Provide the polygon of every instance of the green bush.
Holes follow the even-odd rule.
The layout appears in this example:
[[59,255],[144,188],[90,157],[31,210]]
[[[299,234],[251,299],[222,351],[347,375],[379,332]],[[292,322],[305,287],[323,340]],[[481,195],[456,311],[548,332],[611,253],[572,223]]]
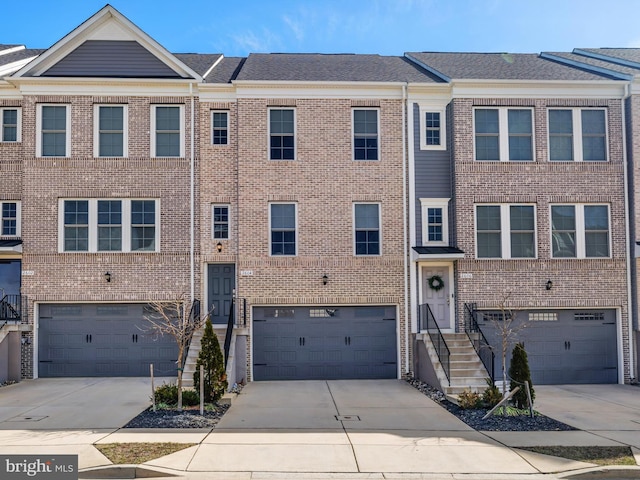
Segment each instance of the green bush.
[[503,396],[499,388],[494,383],[490,377],[486,379],[488,386],[484,391],[482,395],[482,402],[486,408],[492,408],[498,404],[502,400]]
[[[158,407],[166,406],[167,407],[173,407],[177,406],[178,400],[178,387],[174,384],[163,384],[155,389],[154,395],[155,397],[155,402]],[[199,398],[197,392],[190,390],[183,390],[183,406],[192,406],[199,405]]]
[[531,380],[530,369],[528,363],[528,358],[522,342],[515,345],[512,353],[512,357],[509,370],[509,375],[511,379],[510,386],[510,391],[514,390],[518,385],[522,388],[512,397],[512,401],[517,408],[522,409],[529,408],[528,400],[524,382],[527,381],[530,388],[532,404],[535,398],[535,392]]
[[196,392],[200,393],[200,368],[204,368],[204,381],[203,389],[205,402],[210,403],[216,402],[223,396],[226,391],[228,386],[222,352],[216,335],[213,329],[210,319],[207,319],[203,336],[201,342],[201,348],[199,353],[193,380]]
[[465,389],[463,392],[458,395],[458,405],[463,409],[475,409],[480,408],[481,404],[481,398],[479,394],[470,390]]

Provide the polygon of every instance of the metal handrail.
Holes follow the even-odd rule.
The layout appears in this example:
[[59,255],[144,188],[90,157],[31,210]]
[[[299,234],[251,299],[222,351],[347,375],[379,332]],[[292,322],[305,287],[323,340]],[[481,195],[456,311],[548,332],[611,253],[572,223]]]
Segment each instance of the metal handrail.
[[[191,333],[196,330],[193,328],[197,325],[201,325],[199,321],[201,313],[201,303],[199,299],[194,299],[192,303],[187,321],[188,328],[194,329]],[[183,357],[180,363],[182,368],[184,368],[187,358],[188,352],[190,348],[190,344],[192,340],[192,335],[190,335],[188,339],[188,343],[185,348],[183,353]]]
[[436,351],[439,360],[443,368],[445,374],[450,385],[451,384],[450,375],[450,350],[446,343],[443,335],[428,304],[421,304],[418,309],[420,328],[423,331],[427,331]]
[[476,305],[472,303],[465,303],[465,321],[464,323],[465,331],[478,356],[482,362],[490,377],[492,384],[495,380],[495,355],[491,346],[482,331],[477,321],[476,314]]
[[235,318],[235,300],[232,296],[228,319],[227,326],[225,334],[224,349],[224,361],[225,367],[227,366],[230,349],[233,330],[234,326]]
[[22,306],[21,295],[15,294],[6,294],[0,301],[0,321],[4,321],[6,325],[7,321],[21,321],[21,316]]

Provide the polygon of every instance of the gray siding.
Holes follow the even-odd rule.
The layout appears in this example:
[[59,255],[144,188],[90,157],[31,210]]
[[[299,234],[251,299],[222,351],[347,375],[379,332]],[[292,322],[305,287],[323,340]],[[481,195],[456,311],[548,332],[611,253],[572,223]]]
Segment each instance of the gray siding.
[[180,76],[137,42],[133,41],[114,41],[92,40],[84,43],[44,73],[43,76],[96,77],[123,77],[146,78],[180,78]]
[[[425,150],[420,150],[420,111],[418,103],[413,105],[414,134],[415,178],[415,196],[414,200],[416,207],[416,246],[422,245],[422,223],[420,198],[452,198],[450,155],[449,149],[441,151]],[[447,109],[446,127],[447,131],[447,147],[451,144],[450,140],[451,132],[449,125],[450,109]],[[451,204],[449,214],[450,231],[452,226]]]

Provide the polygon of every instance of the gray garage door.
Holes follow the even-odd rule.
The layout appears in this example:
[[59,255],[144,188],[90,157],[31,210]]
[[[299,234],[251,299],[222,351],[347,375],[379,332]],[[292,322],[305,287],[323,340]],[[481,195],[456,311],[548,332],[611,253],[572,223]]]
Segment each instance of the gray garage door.
[[395,306],[347,307],[296,307],[262,307],[253,309],[253,371],[255,380],[347,379],[397,378],[396,329]]
[[[555,310],[553,311],[522,311],[517,313],[516,324],[526,320],[526,327],[519,332],[516,338],[524,342],[529,362],[533,384],[577,384],[618,383],[617,362],[616,310]],[[500,312],[482,312],[478,317],[481,328],[496,351],[496,377],[501,377],[501,350],[494,322],[500,318]],[[511,357],[511,346],[507,356],[507,367]]]
[[166,335],[158,336],[149,331],[147,322],[144,318],[144,305],[140,304],[46,304],[39,307],[39,377],[115,376],[149,376],[149,363],[154,363],[155,374],[159,376],[172,376],[176,374],[177,347],[174,339]]

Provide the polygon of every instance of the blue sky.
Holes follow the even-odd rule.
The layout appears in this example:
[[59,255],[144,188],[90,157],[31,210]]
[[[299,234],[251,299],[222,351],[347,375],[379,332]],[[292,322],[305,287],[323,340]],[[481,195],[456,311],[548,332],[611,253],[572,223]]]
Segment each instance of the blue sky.
[[[640,47],[640,0],[239,0],[233,1],[211,0],[110,0],[112,5],[171,52],[223,53],[227,56],[245,56],[251,52],[377,53],[384,55],[400,55],[408,51],[424,51],[537,53],[541,51],[569,51],[576,47]],[[24,44],[29,48],[48,48],[105,5],[107,0],[0,0],[0,44]]]

